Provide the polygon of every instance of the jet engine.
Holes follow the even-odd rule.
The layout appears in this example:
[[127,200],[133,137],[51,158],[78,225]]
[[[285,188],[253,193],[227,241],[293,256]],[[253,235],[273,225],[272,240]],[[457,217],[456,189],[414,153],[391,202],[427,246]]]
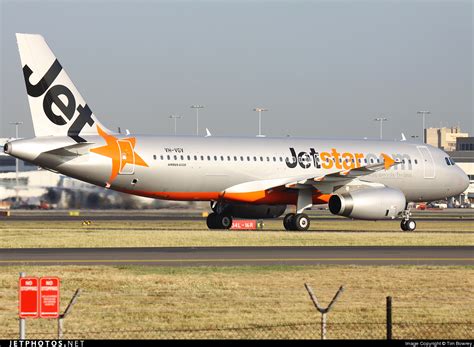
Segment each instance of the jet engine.
[[285,211],[287,206],[285,205],[254,205],[242,203],[226,203],[222,205],[218,204],[211,206],[214,212],[228,215],[239,218],[258,219],[276,218],[282,215]]
[[389,219],[393,219],[400,215],[406,208],[406,199],[404,195],[400,190],[387,187],[381,188],[368,188],[346,193],[332,195],[329,201],[329,208],[332,214],[358,219],[372,220]]

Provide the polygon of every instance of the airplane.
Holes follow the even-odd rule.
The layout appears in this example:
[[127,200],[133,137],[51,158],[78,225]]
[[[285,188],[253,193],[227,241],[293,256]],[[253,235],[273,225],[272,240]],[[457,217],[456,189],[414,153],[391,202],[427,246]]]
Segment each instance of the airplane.
[[7,142],[4,146],[5,153],[58,173],[108,189],[158,199],[190,201],[210,201],[213,212],[206,218],[209,229],[229,229],[233,218],[276,218],[281,216],[289,205],[296,206],[296,213],[288,213],[282,218],[285,230],[307,231],[311,222],[305,210],[317,204],[327,204],[331,213],[353,219],[374,220],[401,219],[401,230],[414,231],[417,223],[412,219],[409,206],[410,202],[438,200],[463,193],[469,184],[468,177],[444,151],[426,144],[401,141],[295,138],[198,136],[158,136],[122,134],[107,129],[93,113],[41,35],[33,34],[16,34],[19,51],[34,129],[35,137]]

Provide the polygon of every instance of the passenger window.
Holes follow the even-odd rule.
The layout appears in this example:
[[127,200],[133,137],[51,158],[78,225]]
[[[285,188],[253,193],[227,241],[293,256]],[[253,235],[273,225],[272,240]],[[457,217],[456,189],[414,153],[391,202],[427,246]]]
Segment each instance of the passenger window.
[[153,159],[156,160],[157,158],[157,156],[155,155],[153,155]]
[[214,160],[217,161],[217,156],[214,156]]
[[177,156],[175,154],[174,156],[174,160],[177,160]]
[[210,161],[211,159],[211,157],[209,156],[207,156],[207,160]]
[[418,162],[416,158],[414,161],[415,164],[418,164]]
[[200,157],[202,161],[204,160],[204,156],[200,155],[202,156]]
[[170,160],[170,155],[167,155],[167,160]]
[[263,157],[260,157],[260,161],[263,161]]
[[197,157],[198,156],[194,155],[194,160],[197,161]]
[[247,161],[250,161],[250,157],[248,155],[247,157]]
[[276,162],[276,157],[273,157],[273,161]]
[[281,163],[283,160],[283,158],[282,157],[279,158],[280,160]]
[[234,157],[234,161],[237,161],[237,157],[235,155]]
[[161,156],[160,154],[160,159],[163,160],[164,159],[162,154]]
[[240,156],[240,160],[243,161],[244,161],[244,160],[243,156]]
[[230,161],[231,161],[231,157],[229,156],[227,156],[227,160]]
[[180,157],[181,160],[184,160],[184,156],[182,154]]

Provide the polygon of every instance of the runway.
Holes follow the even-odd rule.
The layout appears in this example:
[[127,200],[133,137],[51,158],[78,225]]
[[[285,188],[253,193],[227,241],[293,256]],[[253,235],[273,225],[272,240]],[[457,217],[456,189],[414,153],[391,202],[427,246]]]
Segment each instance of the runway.
[[330,264],[359,265],[474,265],[474,247],[470,246],[448,247],[439,246],[419,247],[356,247],[344,246],[346,247],[183,247],[161,248],[58,248],[0,249],[0,266],[15,265],[142,265],[169,266],[190,266],[275,265],[307,265]]

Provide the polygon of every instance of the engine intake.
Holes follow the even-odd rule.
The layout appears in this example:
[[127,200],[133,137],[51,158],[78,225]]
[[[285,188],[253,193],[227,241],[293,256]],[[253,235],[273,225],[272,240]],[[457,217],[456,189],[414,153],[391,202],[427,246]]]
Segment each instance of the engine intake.
[[395,219],[406,207],[406,200],[405,196],[400,190],[386,187],[381,188],[370,188],[362,189],[348,193],[336,194],[331,196],[328,204],[330,212],[334,214],[357,219],[373,220],[388,219]]

